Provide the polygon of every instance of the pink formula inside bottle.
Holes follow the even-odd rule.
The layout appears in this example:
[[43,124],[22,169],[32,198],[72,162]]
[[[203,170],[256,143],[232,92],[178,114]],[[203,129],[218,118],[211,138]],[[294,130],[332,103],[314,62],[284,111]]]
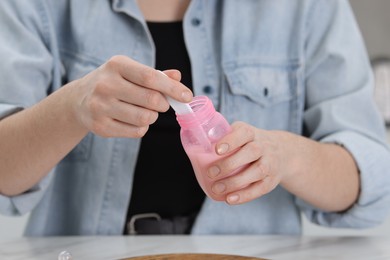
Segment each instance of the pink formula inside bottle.
[[[197,179],[205,194],[214,200],[221,201],[225,200],[225,196],[215,194],[211,189],[212,185],[216,180],[208,177],[207,172],[210,167],[214,162],[223,158],[223,157],[215,153],[215,145],[222,137],[231,131],[230,125],[222,115],[216,111],[210,99],[205,96],[196,96],[189,104],[191,113],[178,113],[176,110],[177,120],[181,127],[181,132],[180,132],[182,144],[191,162]],[[231,173],[234,174],[237,170]]]

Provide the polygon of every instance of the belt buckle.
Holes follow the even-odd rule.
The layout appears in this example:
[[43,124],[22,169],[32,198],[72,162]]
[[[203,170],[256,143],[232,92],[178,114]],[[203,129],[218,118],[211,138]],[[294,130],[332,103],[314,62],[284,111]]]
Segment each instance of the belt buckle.
[[141,220],[139,219],[154,218],[158,221],[162,220],[161,219],[160,215],[156,213],[143,213],[141,214],[136,214],[131,217],[129,222],[128,223],[127,227],[128,229],[128,234],[131,235],[136,235],[137,233],[135,226],[136,221]]

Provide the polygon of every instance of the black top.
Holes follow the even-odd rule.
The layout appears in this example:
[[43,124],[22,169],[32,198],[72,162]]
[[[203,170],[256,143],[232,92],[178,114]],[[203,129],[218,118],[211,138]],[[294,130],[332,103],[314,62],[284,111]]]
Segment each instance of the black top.
[[[180,126],[178,125],[174,111],[170,108],[168,112],[164,113],[160,113],[158,120],[150,126],[149,130],[142,140],[135,172],[131,199],[128,214],[128,220],[133,214],[156,212],[163,218],[168,218],[176,216],[187,216],[198,212],[203,202],[205,196],[196,180],[191,164],[181,144],[180,135]],[[181,22],[158,23],[152,22],[148,22],[148,26],[154,41],[156,49],[156,69],[162,70],[171,69],[179,69],[182,74],[182,83],[192,89],[191,68],[189,58],[186,50]]]

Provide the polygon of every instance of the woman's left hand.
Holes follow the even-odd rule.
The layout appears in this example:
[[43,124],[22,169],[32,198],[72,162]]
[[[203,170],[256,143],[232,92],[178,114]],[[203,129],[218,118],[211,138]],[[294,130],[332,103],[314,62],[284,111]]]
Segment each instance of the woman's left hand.
[[[242,122],[236,122],[232,124],[232,132],[221,139],[216,146],[216,152],[220,155],[228,155],[210,166],[207,173],[212,180],[216,180],[212,187],[212,191],[218,196],[225,195],[226,202],[230,204],[240,204],[250,201],[270,192],[280,183],[283,177],[287,172],[286,164],[289,154],[287,153],[281,137],[283,132],[279,131],[271,131],[263,130]],[[232,171],[242,167],[238,173],[231,175]]]

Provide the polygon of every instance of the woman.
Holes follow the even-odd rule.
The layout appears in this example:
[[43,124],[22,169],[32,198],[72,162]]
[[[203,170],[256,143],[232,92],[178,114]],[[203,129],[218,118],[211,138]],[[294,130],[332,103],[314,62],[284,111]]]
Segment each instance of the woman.
[[[0,131],[1,146],[0,151],[0,206],[3,213],[17,215],[33,210],[26,231],[27,235],[101,235],[129,233],[127,226],[135,233],[248,234],[297,234],[301,232],[300,211],[304,211],[310,220],[323,226],[361,228],[380,223],[389,211],[389,150],[382,121],[372,100],[372,75],[360,34],[347,1],[334,0],[228,1],[125,1],[22,0],[0,2],[1,36]],[[215,152],[222,155],[237,151],[211,165],[206,174],[214,181],[213,192],[226,197],[226,204],[205,198],[194,178],[191,166],[181,147],[174,115],[165,97],[169,96],[181,102],[189,102],[193,98],[190,89],[197,95],[207,95],[218,109],[232,124],[232,132],[219,141]],[[232,170],[243,165],[250,165],[236,175],[225,178]],[[166,77],[156,70],[164,70]]]

